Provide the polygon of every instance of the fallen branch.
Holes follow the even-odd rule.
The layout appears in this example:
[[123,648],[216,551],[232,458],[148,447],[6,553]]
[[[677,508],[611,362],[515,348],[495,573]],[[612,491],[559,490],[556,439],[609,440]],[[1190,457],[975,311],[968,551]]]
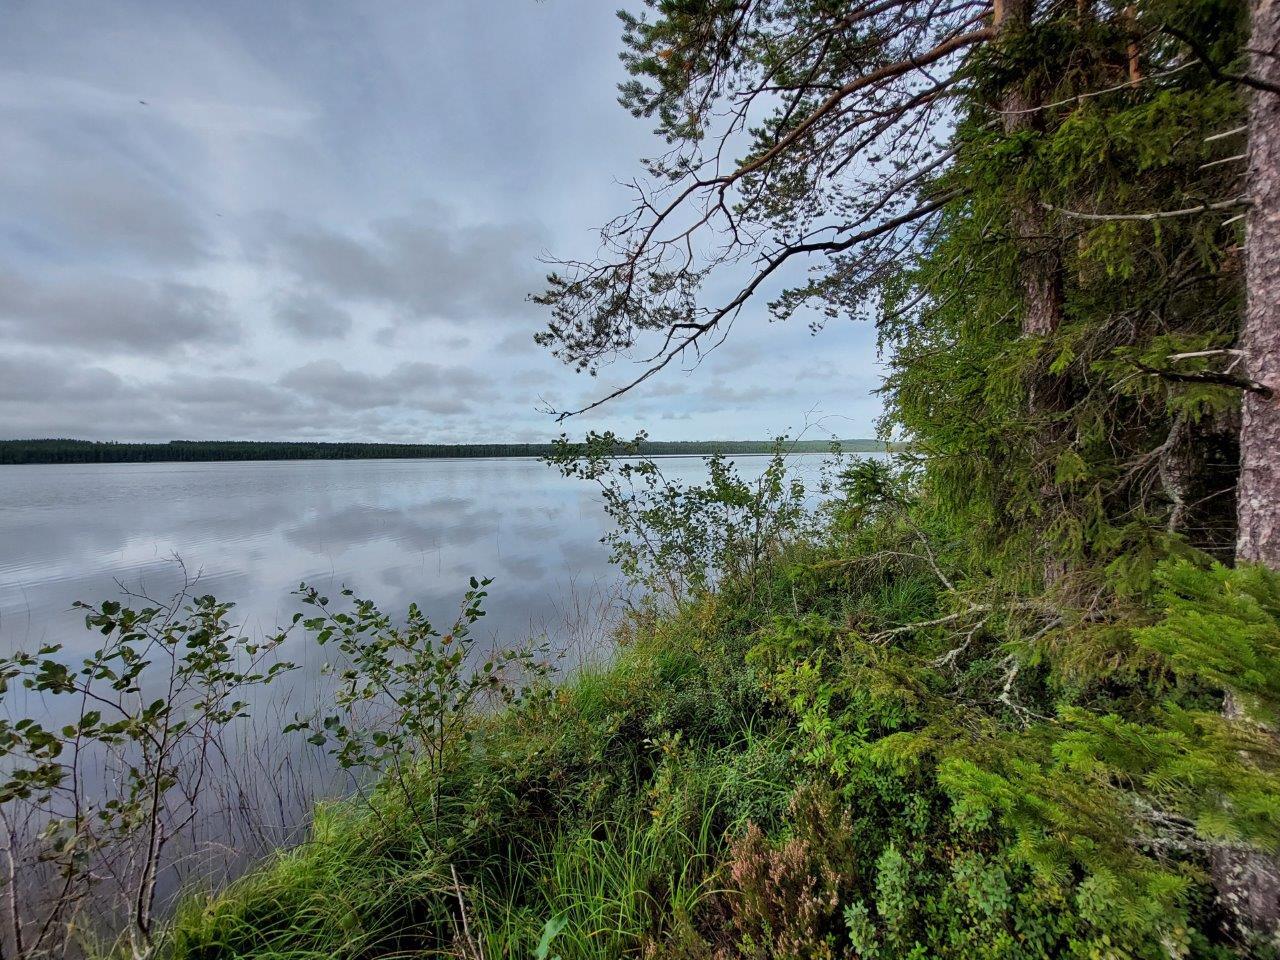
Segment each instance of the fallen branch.
[[1020,672],[1020,663],[1012,656],[1008,656],[1001,664],[1007,668],[1003,681],[1002,690],[997,700],[1015,713],[1024,724],[1028,723],[1029,719],[1046,720],[1050,718],[1037,714],[1015,701],[1012,694],[1013,686]]
[[982,604],[971,604],[963,610],[934,619],[910,623],[876,632],[867,638],[872,642],[879,642],[890,637],[955,622],[973,614],[991,614],[1002,611],[1037,610],[1059,616],[1057,611],[1043,603],[1035,601],[1019,601],[1004,605]]
[[989,612],[993,609],[988,605],[979,605],[942,617],[931,620],[915,622],[877,632],[868,638],[873,642],[879,642],[890,637],[951,623],[975,613]]
[[970,647],[974,638],[978,632],[987,623],[987,618],[984,617],[972,626],[966,633],[962,643],[931,661],[931,665],[936,668],[953,667],[958,657]]

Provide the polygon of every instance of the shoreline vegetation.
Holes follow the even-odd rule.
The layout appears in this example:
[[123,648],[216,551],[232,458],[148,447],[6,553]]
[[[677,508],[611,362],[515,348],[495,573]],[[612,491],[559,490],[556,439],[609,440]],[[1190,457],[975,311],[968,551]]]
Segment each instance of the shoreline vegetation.
[[[612,652],[558,676],[545,643],[486,650],[477,640],[491,581],[472,578],[453,619],[384,612],[349,589],[331,597],[301,585],[291,628],[271,638],[244,637],[227,602],[189,595],[139,609],[112,601],[81,608],[102,646],[75,667],[56,646],[0,662],[0,678],[45,696],[79,699],[88,711],[59,731],[23,720],[0,730],[15,770],[0,786],[9,821],[37,825],[42,811],[61,811],[51,827],[8,849],[11,889],[53,889],[52,899],[10,900],[5,957],[84,956],[117,960],[441,956],[469,960],[670,958],[674,960],[873,960],[1273,959],[1269,945],[1225,931],[1204,863],[1213,837],[1273,838],[1280,783],[1273,740],[1220,713],[1218,693],[1232,677],[1267,717],[1280,716],[1280,576],[1254,564],[1229,569],[1192,550],[1166,554],[1106,619],[1050,598],[993,594],[969,568],[967,546],[901,462],[832,458],[814,491],[789,474],[782,453],[755,479],[713,456],[704,483],[671,484],[653,460],[616,458],[619,439],[607,433],[562,446],[550,464],[598,488],[616,530],[604,540],[637,597],[617,617]],[[157,895],[171,862],[164,849],[208,813],[207,763],[247,713],[243,690],[296,667],[273,656],[289,634],[317,650],[340,689],[280,731],[317,746],[360,785],[350,797],[315,804],[306,837],[278,848],[230,884],[186,882],[173,904]],[[1045,639],[1069,633],[1091,658],[1058,665]],[[1033,644],[1046,658],[1037,669],[1020,669],[1009,644]],[[171,677],[166,697],[141,696],[153,663]],[[120,795],[94,801],[81,783],[118,783]],[[108,778],[83,765],[105,749]]]
[[[171,441],[163,443],[139,443],[62,439],[0,440],[0,465],[79,463],[269,461],[288,460],[421,459],[453,459],[513,457],[545,458],[556,452],[557,443],[394,444],[390,443],[242,441]],[[777,440],[644,441],[627,449],[626,455],[667,456],[738,455],[770,455],[776,451]],[[801,440],[788,442],[787,449],[794,453],[830,453],[834,444],[845,453],[880,453],[904,451],[905,445],[871,439],[844,439],[835,441]]]

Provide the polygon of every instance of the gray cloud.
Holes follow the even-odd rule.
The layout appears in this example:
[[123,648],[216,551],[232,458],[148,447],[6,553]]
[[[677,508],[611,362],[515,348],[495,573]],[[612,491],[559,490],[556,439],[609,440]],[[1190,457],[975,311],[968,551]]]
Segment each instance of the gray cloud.
[[9,198],[7,213],[38,245],[63,255],[78,254],[100,259],[135,258],[151,265],[184,266],[195,264],[209,256],[209,234],[185,203],[173,195],[172,187],[156,182],[144,172],[96,155],[92,161],[79,152],[67,155],[44,149],[32,152],[22,169],[7,163],[0,168],[0,191]]
[[737,373],[765,362],[769,357],[768,346],[758,340],[736,339],[728,339],[711,353],[711,365],[719,374]]
[[337,307],[327,300],[313,293],[294,292],[281,298],[275,307],[274,316],[277,323],[286,330],[309,339],[321,339],[338,338],[347,334],[352,328],[352,318],[348,312]]
[[347,409],[357,410],[402,405],[441,414],[463,413],[469,410],[474,397],[489,394],[490,385],[481,375],[464,367],[444,367],[425,362],[406,362],[397,365],[385,374],[377,375],[349,369],[334,360],[320,360],[292,369],[280,378],[280,383],[302,395]]
[[723,380],[717,380],[708,386],[693,393],[691,398],[695,406],[704,410],[747,408],[762,404],[793,400],[800,396],[800,391],[796,385],[792,384],[780,387],[765,385],[739,385],[728,383]]
[[[466,439],[475,397],[485,396],[485,384],[469,371],[410,361],[379,377],[323,361],[293,369],[276,384],[235,375],[167,376],[154,381],[122,377],[101,367],[67,363],[53,354],[0,355],[0,436],[82,436],[95,439],[243,438],[248,439],[308,438],[360,440],[376,433],[384,440],[429,441],[448,431],[453,439]],[[385,429],[390,416],[403,425],[394,432]],[[93,410],[91,425],[86,429],[85,410]]]
[[40,282],[10,272],[0,275],[0,334],[17,342],[57,346],[66,349],[99,352],[160,355],[197,344],[234,344],[242,334],[239,325],[228,314],[226,297],[206,287],[178,281],[153,282],[128,277],[81,275],[63,275]]
[[117,374],[95,367],[69,366],[42,359],[0,355],[0,401],[22,401],[38,403],[56,395],[75,402],[93,401],[119,394],[124,388],[124,382]]
[[525,300],[541,279],[537,256],[546,243],[544,229],[530,222],[460,224],[448,209],[431,204],[413,216],[375,220],[362,237],[314,225],[306,226],[271,224],[272,237],[265,241],[273,256],[298,279],[343,300],[383,303],[396,309],[402,322],[435,318],[503,320],[530,314]]
[[[484,5],[388,0],[365,12],[336,0],[281,4],[66,0],[52,5],[22,1],[7,8],[0,55],[0,434],[145,439],[218,437],[457,442],[482,438],[542,440],[562,429],[541,411],[591,401],[638,371],[625,357],[598,379],[578,377],[531,343],[545,317],[525,296],[542,286],[541,253],[591,256],[598,226],[629,202],[624,183],[654,146],[649,127],[617,108],[619,28],[611,7],[589,0],[515,3],[496,18]],[[801,324],[771,325],[750,305],[727,342],[690,375],[677,363],[632,395],[563,427],[631,430],[660,423],[664,437],[767,436],[797,424],[815,403],[857,416],[866,433],[879,405],[865,393],[876,380],[874,332],[835,323],[815,342]]]
[[526,357],[540,350],[534,342],[534,329],[523,328],[508,332],[499,339],[493,346],[494,352],[513,356]]
[[66,362],[61,356],[44,354],[14,354],[0,359],[0,436],[83,436],[102,439],[167,439],[210,434],[201,432],[210,422],[218,421],[243,431],[256,421],[294,428],[304,426],[289,403],[265,402],[262,385],[244,378],[172,378],[149,383],[121,376],[97,366]]
[[260,415],[281,415],[298,409],[296,398],[278,387],[245,377],[223,375],[198,378],[182,378],[172,381],[163,388],[162,397],[171,402],[209,408],[221,408],[242,409]]

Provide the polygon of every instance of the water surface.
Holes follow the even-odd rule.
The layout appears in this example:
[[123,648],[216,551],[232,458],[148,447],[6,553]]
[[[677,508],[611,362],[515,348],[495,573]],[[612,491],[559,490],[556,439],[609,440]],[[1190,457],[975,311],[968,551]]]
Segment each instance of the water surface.
[[[574,595],[598,591],[615,579],[599,539],[608,525],[593,488],[531,459],[375,460],[10,466],[0,469],[0,650],[52,641],[79,645],[91,641],[71,603],[116,597],[121,587],[165,599],[183,582],[177,558],[199,579],[199,591],[237,602],[237,614],[249,631],[270,631],[299,608],[291,593],[304,580],[330,592],[348,584],[393,612],[415,600],[442,618],[450,615],[470,575],[494,577],[487,631],[509,640],[558,625]],[[702,472],[700,458],[681,458],[670,465],[679,476]]]
[[[0,653],[61,642],[70,661],[90,652],[102,637],[87,630],[73,602],[119,598],[122,589],[167,602],[186,577],[198,578],[194,589],[237,604],[233,617],[251,637],[273,632],[303,608],[292,592],[304,581],[331,594],[348,585],[398,620],[413,601],[441,628],[451,623],[470,577],[494,577],[487,615],[477,627],[481,640],[512,647],[545,636],[564,670],[586,656],[607,654],[609,612],[616,609],[621,584],[599,539],[610,528],[595,485],[563,476],[536,459],[306,461],[0,466]],[[321,752],[300,737],[281,738],[280,729],[297,712],[309,714],[328,698],[320,664],[334,651],[317,647],[296,631],[281,654],[302,667],[266,689],[256,687],[251,719],[236,727],[221,753],[226,762],[206,785],[195,833],[171,858],[181,869],[165,878],[166,896],[194,877],[211,883],[300,834],[314,797],[350,790],[350,784]],[[5,711],[65,723],[77,698],[46,698],[14,686],[6,696]],[[663,458],[663,474],[675,482],[700,482],[708,474],[703,457]],[[737,457],[743,475],[759,475],[768,458]],[[822,457],[801,455],[794,462],[802,475],[815,473]]]

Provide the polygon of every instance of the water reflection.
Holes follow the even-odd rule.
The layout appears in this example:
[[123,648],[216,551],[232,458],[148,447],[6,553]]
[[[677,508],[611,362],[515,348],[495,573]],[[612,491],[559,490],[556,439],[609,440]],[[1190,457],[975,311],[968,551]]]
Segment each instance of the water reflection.
[[[494,577],[487,617],[477,626],[481,641],[513,646],[545,634],[566,666],[607,647],[602,623],[616,580],[600,540],[607,522],[591,488],[532,460],[376,461],[21,466],[0,469],[0,653],[62,642],[72,662],[102,639],[86,630],[73,602],[118,599],[122,589],[166,602],[191,574],[199,577],[195,590],[237,603],[235,618],[251,636],[275,632],[303,607],[292,593],[303,580],[330,594],[350,585],[397,619],[413,601],[442,627],[451,623],[470,576]],[[350,783],[320,749],[279,732],[298,713],[308,714],[331,698],[321,666],[335,651],[317,648],[299,629],[279,653],[301,667],[265,689],[219,747],[221,765],[206,787],[200,830],[182,842],[195,845],[175,861],[183,869],[165,877],[166,894],[185,876],[213,881],[294,836],[314,797],[350,790]],[[42,697],[15,684],[5,696],[4,711],[57,726],[75,720],[76,697]],[[678,465],[692,479],[706,468],[692,458]],[[101,772],[89,761],[86,785]]]
[[[304,580],[330,592],[351,585],[393,614],[414,600],[441,618],[449,616],[470,575],[495,577],[486,629],[507,644],[526,638],[530,629],[555,631],[570,586],[595,589],[616,580],[600,540],[608,525],[592,485],[566,479],[539,461],[524,459],[467,460],[335,461],[11,466],[0,469],[0,651],[54,641],[81,649],[87,638],[71,602],[114,597],[122,586],[164,599],[182,583],[175,555],[200,576],[200,590],[235,601],[246,630],[271,631],[298,609],[290,593]],[[697,481],[706,475],[702,458],[666,458],[662,470],[673,481]],[[765,466],[762,458],[742,458],[744,473]],[[816,466],[817,458],[799,457],[802,471]]]
[[[83,644],[83,626],[71,602],[107,598],[123,587],[163,598],[180,585],[182,573],[171,561],[175,555],[200,576],[200,590],[235,601],[247,629],[267,631],[286,621],[297,606],[290,593],[302,579],[330,591],[349,584],[393,612],[414,600],[446,617],[471,574],[496,578],[486,630],[508,642],[526,634],[532,624],[553,628],[561,592],[571,577],[580,585],[613,580],[600,539],[607,523],[591,489],[531,460],[422,460],[181,464],[58,465],[13,467],[0,471],[0,650],[53,641]],[[672,462],[677,471],[695,476],[702,468],[700,459]]]

